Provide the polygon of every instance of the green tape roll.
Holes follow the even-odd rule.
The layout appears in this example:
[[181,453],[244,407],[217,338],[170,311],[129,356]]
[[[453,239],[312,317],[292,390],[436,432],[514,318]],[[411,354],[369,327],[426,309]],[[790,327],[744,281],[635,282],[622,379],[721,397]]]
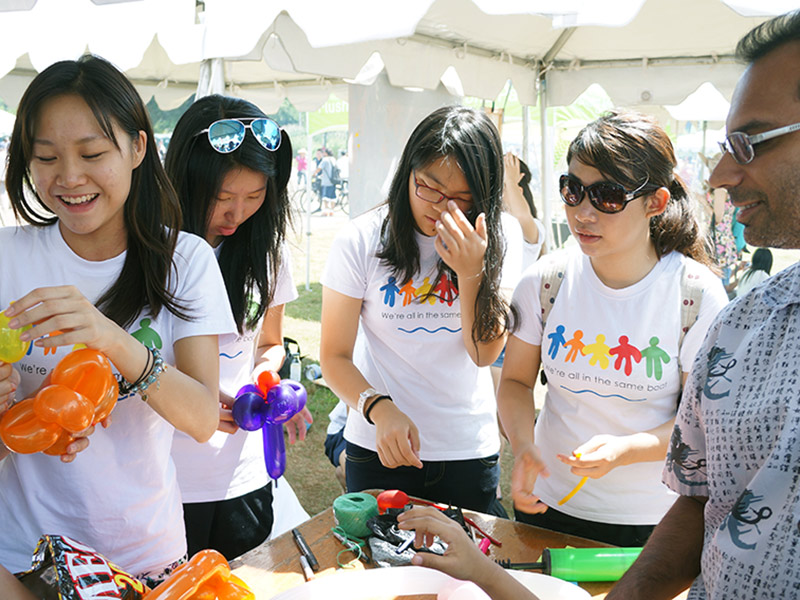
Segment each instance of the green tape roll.
[[347,493],[336,498],[333,503],[333,511],[336,524],[342,528],[348,535],[361,538],[371,535],[371,531],[367,526],[367,519],[378,515],[378,504],[375,497],[366,493]]

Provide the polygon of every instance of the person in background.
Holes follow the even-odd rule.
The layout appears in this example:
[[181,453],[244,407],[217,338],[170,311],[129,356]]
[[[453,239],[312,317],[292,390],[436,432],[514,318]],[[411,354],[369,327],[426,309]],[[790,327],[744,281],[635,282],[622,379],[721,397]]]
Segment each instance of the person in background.
[[307,179],[308,159],[306,155],[306,148],[300,148],[297,153],[296,159],[297,177],[297,186],[306,186]]
[[322,204],[322,216],[332,216],[336,197],[335,184],[333,180],[333,167],[335,163],[332,154],[329,149],[324,149],[322,158],[319,162],[315,175],[319,178],[320,184],[320,196]]
[[504,155],[504,181],[503,204],[504,210],[513,216],[519,223],[522,229],[524,242],[523,251],[523,271],[537,261],[541,253],[545,240],[544,224],[537,217],[537,210],[534,203],[530,185],[532,177],[531,171],[525,163],[515,155],[509,152]]
[[[284,305],[298,296],[291,276],[286,236],[291,211],[286,189],[291,175],[292,149],[288,134],[253,104],[236,98],[210,94],[193,103],[177,123],[164,165],[181,201],[184,230],[201,236],[215,249],[239,335],[220,337],[219,405],[220,429],[203,445],[177,432],[171,447],[182,495],[189,555],[206,548],[216,549],[230,560],[257,546],[269,536],[274,521],[272,486],[266,475],[262,431],[240,431],[233,421],[231,410],[237,391],[266,371],[278,371],[284,361],[283,330]],[[313,420],[306,408],[287,423],[290,443],[305,438],[305,423]],[[221,144],[230,137],[239,143],[231,150]]]
[[130,81],[109,62],[89,54],[76,61],[56,62],[35,77],[21,99],[9,149],[7,190],[16,215],[28,225],[0,229],[0,302],[15,329],[33,324],[20,338],[33,342],[30,353],[14,364],[0,367],[0,398],[31,398],[56,363],[80,344],[104,353],[120,376],[119,397],[109,426],[95,430],[90,439],[70,442],[61,458],[41,454],[12,454],[0,447],[0,563],[14,572],[29,568],[33,549],[43,533],[59,533],[84,543],[152,587],[167,576],[187,557],[180,494],[169,449],[176,429],[203,443],[211,437],[218,424],[218,336],[236,331],[217,261],[205,240],[181,230],[180,204],[160,162],[146,107]]
[[[498,512],[495,494],[499,470],[499,439],[495,402],[489,380],[479,386],[480,369],[493,363],[504,344],[507,306],[499,291],[504,245],[500,223],[503,177],[502,154],[498,132],[486,114],[457,105],[435,110],[417,126],[406,143],[385,204],[351,221],[334,240],[323,276],[322,330],[320,350],[322,373],[334,393],[350,407],[345,430],[347,491],[395,487],[409,494],[486,512]],[[359,323],[363,332],[364,352],[353,357]]]
[[[662,485],[660,475],[683,381],[711,320],[728,300],[718,277],[706,266],[711,264],[686,189],[675,173],[676,159],[669,137],[653,118],[636,112],[611,111],[586,126],[571,143],[567,154],[568,172],[559,179],[569,227],[578,244],[575,248],[544,257],[527,271],[514,292],[513,306],[520,316],[509,338],[498,393],[499,413],[515,457],[512,485],[516,519],[533,525],[622,546],[641,546],[676,497]],[[537,419],[532,394],[541,364],[547,377],[547,396]],[[571,495],[585,476],[583,488]]]
[[767,248],[758,248],[753,252],[750,266],[739,279],[735,292],[736,297],[743,296],[753,288],[769,278],[773,262],[773,257],[771,251]]

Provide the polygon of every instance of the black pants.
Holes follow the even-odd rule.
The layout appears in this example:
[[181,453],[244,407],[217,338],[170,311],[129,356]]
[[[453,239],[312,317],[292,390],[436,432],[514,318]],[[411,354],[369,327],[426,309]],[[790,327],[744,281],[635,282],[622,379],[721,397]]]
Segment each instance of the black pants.
[[627,525],[603,523],[590,521],[571,516],[549,507],[546,512],[539,514],[528,514],[515,509],[515,520],[538,527],[607,543],[622,547],[643,547],[656,525]]
[[346,479],[348,492],[356,492],[368,489],[400,489],[409,495],[437,502],[474,510],[507,518],[507,514],[495,497],[500,471],[498,454],[480,459],[445,461],[423,461],[423,469],[407,466],[389,468],[382,465],[377,453],[354,444],[347,442],[346,451]]
[[239,497],[221,501],[200,503],[185,503],[183,507],[189,558],[202,549],[215,549],[224,555],[229,561],[241,555],[265,541],[271,532],[274,519],[272,508],[272,491],[270,482],[264,487]]

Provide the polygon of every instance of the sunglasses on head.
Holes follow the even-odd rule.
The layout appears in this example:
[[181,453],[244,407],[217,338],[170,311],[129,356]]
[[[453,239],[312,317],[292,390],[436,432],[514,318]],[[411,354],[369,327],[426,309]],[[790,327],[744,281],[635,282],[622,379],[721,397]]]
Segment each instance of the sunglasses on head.
[[800,122],[790,125],[778,128],[754,135],[749,135],[742,132],[734,132],[726,136],[725,140],[719,144],[722,154],[729,153],[737,163],[742,165],[749,164],[755,158],[755,153],[754,146],[759,143],[796,131],[800,130]]
[[[196,135],[206,133],[211,147],[216,151],[224,154],[231,153],[239,147],[244,140],[247,128],[251,131],[257,142],[268,151],[276,151],[281,143],[281,132],[280,127],[274,120],[264,117],[257,118],[234,118],[222,119],[214,122],[206,129],[200,131]],[[245,121],[250,121],[246,125]]]
[[633,191],[628,191],[620,184],[612,182],[599,182],[586,186],[576,177],[570,174],[563,174],[560,178],[560,194],[563,202],[568,206],[577,207],[582,201],[585,194],[589,197],[590,202],[594,208],[601,212],[611,214],[621,212],[629,202],[659,188],[660,186],[646,182]]

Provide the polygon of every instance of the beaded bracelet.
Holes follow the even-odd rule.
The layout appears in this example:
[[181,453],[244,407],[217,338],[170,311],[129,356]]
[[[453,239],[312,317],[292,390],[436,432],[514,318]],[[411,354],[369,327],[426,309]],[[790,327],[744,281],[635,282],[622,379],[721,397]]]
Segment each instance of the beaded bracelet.
[[145,379],[151,370],[152,366],[153,354],[151,353],[149,348],[146,348],[148,352],[145,366],[139,377],[133,382],[127,381],[121,374],[117,375],[120,396],[127,396],[135,386],[140,385]]
[[382,400],[386,400],[393,401],[391,397],[387,395],[380,395],[374,399],[370,405],[366,408],[364,416],[366,421],[371,425],[374,425],[374,423],[370,417],[370,412],[371,414],[373,408]]
[[164,362],[157,348],[149,348],[149,351],[153,358],[153,363],[144,379],[139,381],[129,387],[126,385],[126,393],[131,394],[138,393],[143,401],[147,402],[148,397],[145,392],[152,384],[156,383],[156,390],[160,389],[159,378],[162,373],[167,370],[167,366]]

